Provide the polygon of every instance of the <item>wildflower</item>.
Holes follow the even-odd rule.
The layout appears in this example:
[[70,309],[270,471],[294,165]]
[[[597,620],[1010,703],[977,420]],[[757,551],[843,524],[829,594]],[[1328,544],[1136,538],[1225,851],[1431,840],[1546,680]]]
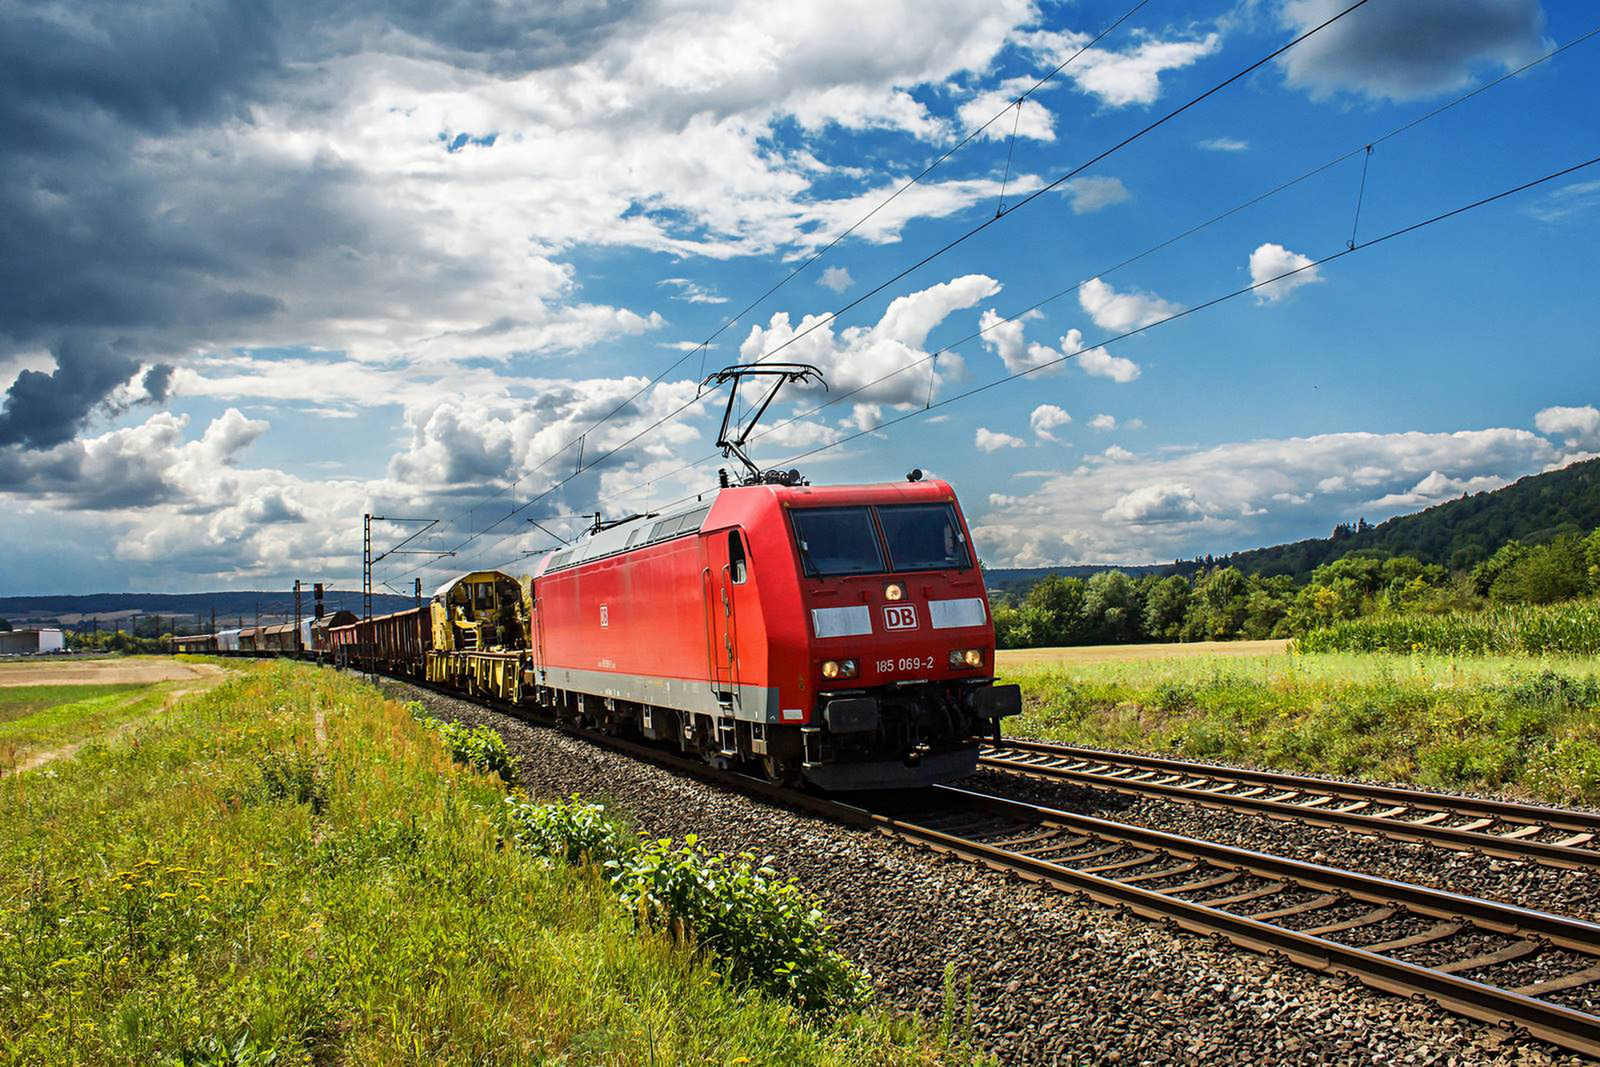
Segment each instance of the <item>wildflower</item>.
[[158,897],[158,899],[166,900],[174,898],[177,894],[173,892],[162,892]]

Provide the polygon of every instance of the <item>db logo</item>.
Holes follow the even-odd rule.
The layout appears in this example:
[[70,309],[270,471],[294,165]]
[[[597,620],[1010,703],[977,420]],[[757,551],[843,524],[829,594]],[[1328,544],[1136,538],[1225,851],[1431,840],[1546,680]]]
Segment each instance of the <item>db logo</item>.
[[917,629],[918,625],[917,613],[914,605],[908,604],[886,605],[884,609],[885,627],[889,631]]
[[608,604],[600,604],[600,626],[607,629],[609,625],[609,617]]

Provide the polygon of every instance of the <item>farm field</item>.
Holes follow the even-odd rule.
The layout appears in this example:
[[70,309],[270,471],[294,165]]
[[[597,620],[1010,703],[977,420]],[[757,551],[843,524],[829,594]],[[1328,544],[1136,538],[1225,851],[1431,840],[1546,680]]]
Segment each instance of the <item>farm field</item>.
[[206,663],[182,663],[163,658],[99,660],[87,663],[40,660],[0,665],[0,777],[69,756],[87,741],[113,742],[140,720],[161,710],[184,694],[215,685],[224,678],[225,669]]
[[94,744],[104,725],[90,708],[61,728],[78,747],[72,757],[0,779],[0,1060],[40,1063],[677,1063],[923,1063],[940,1061],[945,1047],[910,1022],[873,1010],[832,1017],[812,1016],[720,977],[711,961],[665,935],[638,930],[594,868],[577,869],[505,846],[496,815],[506,807],[504,783],[451,761],[438,734],[360,682],[303,664],[261,663],[226,672],[221,684],[158,707],[127,730],[137,744]]
[[1374,654],[1310,654],[1281,651],[1263,655],[1179,655],[1058,657],[1031,662],[1001,659],[1002,674],[1023,686],[1024,714],[1006,724],[1007,734],[1113,749],[1158,753],[1289,771],[1333,774],[1441,788],[1495,791],[1559,803],[1600,804],[1600,668],[1591,657],[1464,657]]
[[53,658],[25,659],[0,663],[0,688],[20,686],[142,684],[179,680],[194,681],[218,676],[221,668],[211,664],[184,661],[162,656],[156,657]]

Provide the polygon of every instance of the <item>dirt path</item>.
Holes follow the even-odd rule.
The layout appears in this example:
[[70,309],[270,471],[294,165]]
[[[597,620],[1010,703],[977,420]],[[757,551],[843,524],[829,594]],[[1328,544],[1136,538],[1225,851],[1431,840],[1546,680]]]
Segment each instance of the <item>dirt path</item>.
[[125,659],[115,658],[91,660],[61,660],[51,659],[0,664],[0,687],[77,684],[146,684],[170,681],[218,680],[225,673],[224,668],[212,664],[186,663],[163,657]]

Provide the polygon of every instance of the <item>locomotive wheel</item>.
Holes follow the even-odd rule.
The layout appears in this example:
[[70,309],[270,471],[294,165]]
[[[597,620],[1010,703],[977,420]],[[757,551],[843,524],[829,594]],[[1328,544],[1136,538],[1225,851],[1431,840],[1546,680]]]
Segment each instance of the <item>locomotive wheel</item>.
[[802,780],[800,763],[798,759],[767,756],[762,756],[763,769],[768,782],[784,788],[798,788]]

